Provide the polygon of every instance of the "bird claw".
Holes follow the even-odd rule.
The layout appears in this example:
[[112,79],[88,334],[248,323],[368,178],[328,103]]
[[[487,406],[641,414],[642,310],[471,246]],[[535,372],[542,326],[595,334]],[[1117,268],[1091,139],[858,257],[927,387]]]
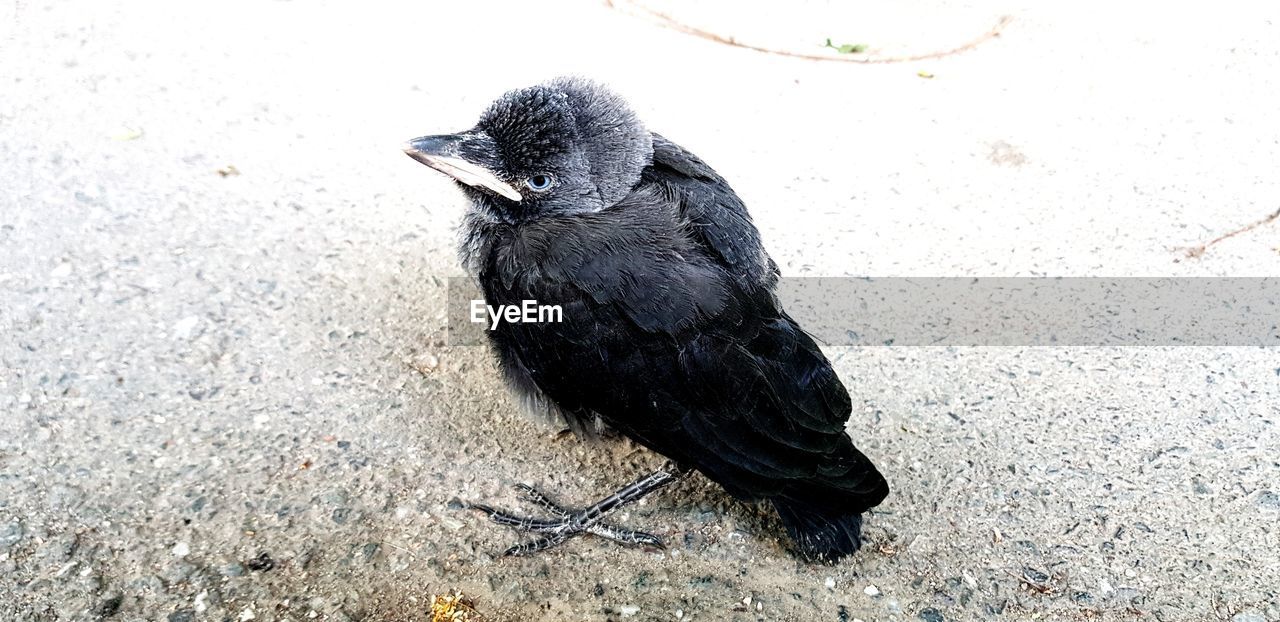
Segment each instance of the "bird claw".
[[543,535],[542,537],[515,545],[502,552],[501,556],[526,556],[552,548],[581,535],[590,534],[625,545],[635,545],[662,550],[666,547],[660,537],[646,532],[623,528],[603,521],[604,512],[600,511],[599,505],[578,511],[569,510],[532,486],[518,483],[515,487],[521,494],[521,499],[545,510],[554,517],[547,519],[521,516],[483,504],[462,503],[461,507],[483,513],[493,522],[520,531]]

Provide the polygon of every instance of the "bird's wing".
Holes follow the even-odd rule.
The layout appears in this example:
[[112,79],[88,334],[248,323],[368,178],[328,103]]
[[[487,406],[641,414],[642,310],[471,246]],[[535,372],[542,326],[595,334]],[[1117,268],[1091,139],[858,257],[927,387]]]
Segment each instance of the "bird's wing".
[[679,413],[680,439],[695,439],[707,447],[698,458],[699,468],[738,495],[790,495],[810,502],[825,495],[833,502],[862,509],[876,505],[887,493],[887,484],[871,462],[855,448],[844,431],[852,409],[849,395],[818,346],[781,308],[773,292],[778,275],[777,266],[768,255],[744,203],[720,175],[696,155],[655,133],[653,163],[644,180],[664,189],[682,219],[690,225],[691,239],[732,279],[723,312],[681,339],[677,369],[695,388],[667,403]]
[[691,152],[655,133],[652,137],[654,150],[652,166],[646,171],[645,181],[662,185],[669,189],[682,217],[692,227],[695,238],[725,267],[748,284],[769,288],[776,282],[778,271],[776,265],[764,250],[759,234],[743,202],[724,179],[712,168]]
[[793,496],[811,502],[827,497],[831,503],[859,511],[880,502],[888,488],[871,462],[855,448],[844,430],[852,408],[849,396],[830,364],[813,340],[784,314],[773,314],[768,306],[759,313],[746,313],[740,327],[718,326],[684,343],[676,366],[690,385],[686,394],[665,405],[678,413],[678,432],[672,436],[700,443],[703,451],[695,457],[700,469],[738,496]]

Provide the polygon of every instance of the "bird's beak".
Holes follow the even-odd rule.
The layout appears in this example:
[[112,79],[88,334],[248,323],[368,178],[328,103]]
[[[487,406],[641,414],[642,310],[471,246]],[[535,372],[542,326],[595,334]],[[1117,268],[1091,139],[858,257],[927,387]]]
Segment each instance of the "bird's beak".
[[523,197],[516,189],[498,177],[494,171],[480,162],[494,159],[495,145],[490,137],[481,133],[463,133],[465,134],[429,136],[412,139],[403,146],[404,152],[413,159],[453,178],[459,182],[474,187],[485,188],[513,201],[519,202]]

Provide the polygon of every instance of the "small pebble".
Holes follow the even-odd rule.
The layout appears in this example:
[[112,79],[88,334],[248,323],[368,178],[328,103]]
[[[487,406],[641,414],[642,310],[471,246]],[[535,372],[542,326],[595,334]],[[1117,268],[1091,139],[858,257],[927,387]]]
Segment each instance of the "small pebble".
[[634,605],[624,605],[619,608],[620,614],[624,617],[630,617],[635,615],[639,613],[641,607]]
[[190,338],[200,319],[198,316],[193,315],[184,318],[175,323],[173,327],[173,336],[177,339],[184,340]]
[[937,609],[930,607],[924,609],[919,612],[919,618],[927,622],[944,622],[944,617]]
[[1050,578],[1047,574],[1034,568],[1024,566],[1023,573],[1024,578],[1036,584],[1044,584],[1048,582]]
[[172,547],[172,554],[177,557],[185,557],[190,554],[190,548],[188,543],[184,542],[179,542]]
[[827,577],[824,582],[825,587],[829,590],[834,590],[836,586],[836,582],[834,577]]
[[275,562],[267,552],[262,552],[256,557],[246,562],[245,565],[251,570],[261,572],[269,571],[275,567]]
[[123,602],[123,595],[119,593],[113,593],[98,603],[98,605],[94,608],[93,613],[100,618],[107,618],[115,615],[119,610]]
[[876,597],[881,593],[879,589],[874,585],[868,585],[863,591],[867,596]]

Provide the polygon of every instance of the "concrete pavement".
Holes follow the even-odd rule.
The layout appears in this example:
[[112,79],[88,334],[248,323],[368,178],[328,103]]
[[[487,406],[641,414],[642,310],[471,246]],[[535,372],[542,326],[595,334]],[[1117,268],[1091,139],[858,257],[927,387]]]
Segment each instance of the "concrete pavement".
[[[673,544],[667,554],[638,552],[587,538],[535,559],[492,559],[515,535],[446,506],[455,498],[515,505],[511,484],[526,480],[584,502],[659,460],[627,443],[582,443],[520,415],[484,349],[444,345],[444,278],[460,274],[452,247],[462,199],[450,185],[398,152],[405,137],[465,128],[500,91],[569,72],[596,77],[626,94],[649,125],[716,165],[746,200],[785,275],[964,276],[1274,276],[1280,273],[1280,226],[1259,227],[1188,261],[1176,248],[1195,245],[1275,211],[1278,193],[1280,15],[1258,3],[1222,3],[1190,9],[979,2],[866,7],[896,50],[917,46],[913,23],[932,40],[964,41],[1006,14],[1013,18],[1000,37],[964,54],[915,63],[861,66],[790,59],[712,43],[591,2],[406,5],[237,1],[199,4],[25,0],[6,5],[0,37],[0,511],[0,620],[424,620],[431,595],[461,589],[490,620],[1280,620],[1280,354],[1265,348],[832,348],[830,354],[854,396],[850,433],[882,466],[895,492],[868,521],[866,551],[834,568],[799,564],[782,549],[772,520],[696,477],[628,512],[624,522],[658,531]],[[834,22],[826,37],[876,43],[876,31]],[[737,9],[742,29],[771,16]]]

